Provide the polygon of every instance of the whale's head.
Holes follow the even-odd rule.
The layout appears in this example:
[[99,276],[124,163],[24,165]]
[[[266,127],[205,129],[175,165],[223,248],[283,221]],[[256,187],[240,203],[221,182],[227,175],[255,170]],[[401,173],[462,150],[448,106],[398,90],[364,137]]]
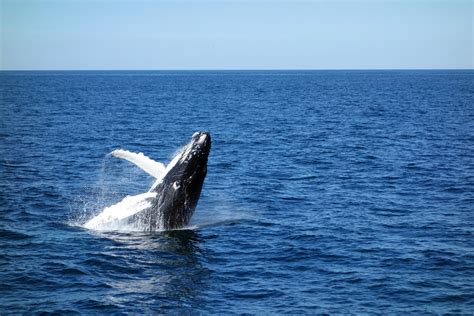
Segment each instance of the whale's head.
[[204,172],[204,175],[207,171],[207,162],[211,146],[211,138],[209,132],[195,132],[192,136],[191,140],[188,144],[184,146],[180,154],[178,154],[180,157],[173,169],[178,169],[184,178],[188,178],[193,176],[196,172],[200,173]]
[[205,177],[207,173],[207,163],[211,145],[211,138],[209,132],[195,132],[189,141],[172,160],[168,165],[166,174],[162,181],[153,191],[157,192],[159,197],[157,206],[161,209],[162,226],[169,229],[182,227],[188,223],[196,206],[199,199]]

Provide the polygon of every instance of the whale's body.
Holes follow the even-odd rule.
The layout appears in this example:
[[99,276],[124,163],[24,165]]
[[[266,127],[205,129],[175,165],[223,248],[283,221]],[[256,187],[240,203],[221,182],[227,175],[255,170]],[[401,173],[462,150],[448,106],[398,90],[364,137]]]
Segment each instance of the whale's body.
[[156,197],[152,202],[152,206],[137,215],[142,225],[148,230],[152,231],[158,228],[169,229],[175,229],[180,228],[188,224],[199,199],[205,177],[207,173],[207,163],[211,142],[210,137],[208,133],[195,133],[191,142],[182,152],[179,159],[170,163],[174,163],[160,182],[155,185],[150,191],[156,193]]
[[147,193],[131,197],[127,197],[120,202],[106,209],[100,214],[85,224],[86,228],[99,229],[105,227],[125,225],[141,230],[149,231],[177,229],[184,227],[188,224],[198,202],[207,171],[207,162],[211,144],[210,134],[206,132],[196,132],[189,143],[185,145],[182,149],[165,168],[163,165],[150,159],[142,154],[136,154],[121,150],[113,151],[113,155],[130,161],[158,179]]

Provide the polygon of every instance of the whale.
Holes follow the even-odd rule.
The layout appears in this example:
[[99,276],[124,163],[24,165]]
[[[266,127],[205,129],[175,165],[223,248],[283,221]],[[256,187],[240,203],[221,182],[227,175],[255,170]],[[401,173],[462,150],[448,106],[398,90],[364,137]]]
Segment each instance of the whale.
[[106,229],[112,227],[131,227],[135,230],[147,231],[168,230],[180,229],[188,225],[199,200],[207,171],[207,164],[211,146],[211,137],[209,132],[195,132],[192,136],[190,141],[185,145],[180,150],[167,165],[155,161],[141,153],[133,153],[122,149],[114,150],[111,154],[116,157],[121,158],[133,163],[156,179],[149,191],[138,195],[125,197],[121,202],[106,208],[99,214],[83,225],[90,229]]

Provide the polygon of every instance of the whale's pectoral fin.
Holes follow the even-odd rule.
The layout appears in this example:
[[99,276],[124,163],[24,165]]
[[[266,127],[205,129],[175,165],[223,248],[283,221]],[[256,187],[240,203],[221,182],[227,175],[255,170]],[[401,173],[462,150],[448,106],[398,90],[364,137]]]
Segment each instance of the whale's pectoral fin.
[[113,227],[113,225],[120,221],[135,215],[144,210],[150,207],[154,198],[156,198],[156,193],[150,192],[145,193],[133,196],[127,196],[121,201],[115,204],[105,208],[101,213],[84,224],[84,227],[91,229],[107,229],[107,227]]
[[121,158],[133,163],[146,172],[152,176],[157,179],[161,179],[165,172],[165,166],[161,163],[153,160],[146,156],[142,153],[134,153],[126,150],[118,149],[111,152],[112,155],[116,157]]

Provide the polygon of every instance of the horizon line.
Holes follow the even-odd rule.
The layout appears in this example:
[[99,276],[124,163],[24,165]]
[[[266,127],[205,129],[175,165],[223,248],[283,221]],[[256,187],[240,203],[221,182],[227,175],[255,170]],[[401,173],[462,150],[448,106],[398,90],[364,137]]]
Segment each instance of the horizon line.
[[202,68],[196,69],[191,68],[185,69],[176,68],[174,69],[0,69],[0,72],[51,72],[58,71],[56,72],[89,71],[151,71],[161,72],[170,71],[211,71],[262,71],[437,71],[451,71],[455,70],[460,71],[472,71],[474,68],[259,68],[212,68],[206,69]]

